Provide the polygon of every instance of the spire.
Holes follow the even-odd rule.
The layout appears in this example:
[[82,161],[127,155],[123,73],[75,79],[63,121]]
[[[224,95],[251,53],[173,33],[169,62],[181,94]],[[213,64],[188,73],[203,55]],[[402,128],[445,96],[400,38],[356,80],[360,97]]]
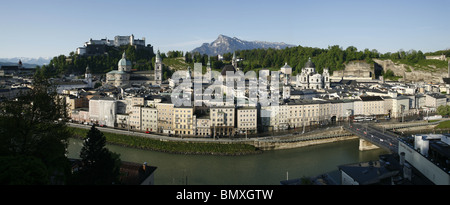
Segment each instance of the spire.
[[155,62],[157,63],[161,62],[160,52],[158,49],[156,56]]
[[122,55],[122,59],[125,59],[126,57],[125,50]]
[[207,67],[210,67],[211,65],[210,60],[210,56],[208,54],[208,58]]

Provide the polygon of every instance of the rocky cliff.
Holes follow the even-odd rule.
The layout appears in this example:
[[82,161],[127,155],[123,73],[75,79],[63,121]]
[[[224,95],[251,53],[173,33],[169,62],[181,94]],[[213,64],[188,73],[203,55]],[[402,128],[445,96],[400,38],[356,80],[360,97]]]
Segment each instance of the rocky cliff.
[[406,77],[406,82],[416,82],[423,81],[429,83],[433,83],[437,84],[442,82],[442,78],[447,76],[447,68],[440,68],[432,67],[428,70],[418,69],[413,66],[402,64],[396,64],[391,60],[387,60],[373,59],[378,66],[381,66],[384,71],[388,69],[393,71],[396,76],[402,76],[402,78],[398,81],[404,81],[403,76],[407,76]]

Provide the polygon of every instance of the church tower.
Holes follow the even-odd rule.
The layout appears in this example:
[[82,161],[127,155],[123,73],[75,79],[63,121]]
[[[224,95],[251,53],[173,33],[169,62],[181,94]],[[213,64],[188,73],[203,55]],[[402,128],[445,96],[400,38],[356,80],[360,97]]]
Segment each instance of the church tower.
[[210,56],[208,56],[208,60],[206,68],[206,80],[208,83],[211,82],[212,76],[212,71],[211,67]]
[[156,85],[160,85],[162,82],[162,61],[161,59],[159,50],[158,50],[155,61],[155,83]]
[[89,64],[86,68],[85,75],[85,81],[88,83],[88,87],[93,88],[92,81],[92,76],[91,71],[89,67]]
[[237,70],[238,69],[237,60],[235,52],[233,52],[232,62],[232,66]]
[[330,89],[330,77],[329,68],[324,68],[322,76],[323,76],[323,80],[324,84],[323,87],[326,89]]

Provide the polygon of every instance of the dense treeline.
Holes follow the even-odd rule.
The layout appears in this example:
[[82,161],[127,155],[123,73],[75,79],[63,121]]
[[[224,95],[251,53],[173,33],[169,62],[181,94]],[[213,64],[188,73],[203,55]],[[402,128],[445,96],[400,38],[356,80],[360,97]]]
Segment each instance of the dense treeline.
[[[286,63],[292,67],[293,67],[293,75],[298,74],[310,57],[315,64],[317,72],[321,73],[324,67],[330,68],[331,71],[344,69],[346,63],[355,60],[364,60],[367,62],[373,62],[371,58],[380,58],[380,55],[379,51],[366,49],[363,51],[359,51],[353,46],[344,49],[336,45],[337,46],[331,46],[326,49],[306,47],[301,46],[282,49],[257,49],[236,51],[236,56],[243,60],[239,62],[239,67],[245,72],[252,70],[263,68],[269,68],[278,69]],[[192,61],[206,63],[208,58],[206,55],[186,53],[186,62],[188,63]],[[217,62],[217,57],[211,57],[211,63],[213,68],[218,69],[224,64]],[[227,53],[223,55],[224,62],[231,61],[233,53]]]
[[[329,68],[331,73],[336,70],[340,70],[344,69],[346,63],[353,61],[364,61],[370,64],[374,62],[372,59],[376,58],[381,59],[390,59],[397,63],[401,63],[413,66],[418,65],[428,65],[432,64],[438,67],[445,67],[445,62],[434,60],[425,60],[425,55],[445,55],[450,56],[450,50],[443,50],[425,54],[421,51],[412,50],[408,51],[400,50],[394,53],[388,52],[383,54],[374,49],[370,50],[369,49],[359,50],[354,46],[350,46],[344,49],[336,44],[325,49],[299,46],[282,49],[257,49],[236,51],[236,56],[241,59],[238,66],[245,72],[263,68],[278,69],[286,63],[293,68],[293,76],[299,73],[310,57],[315,64],[317,72],[322,73],[323,68]],[[133,69],[140,70],[154,70],[155,54],[149,50],[141,49],[136,49],[132,46],[123,46],[119,48],[107,47],[107,55],[89,56],[80,56],[73,53],[68,56],[61,55],[53,58],[49,65],[44,66],[38,71],[48,76],[55,76],[59,74],[83,74],[88,64],[93,73],[103,74],[112,70],[117,69],[117,64],[121,57],[123,52],[126,51],[127,59],[133,63]],[[212,69],[220,70],[226,64],[231,63],[233,53],[227,53],[223,54],[223,60],[219,60],[217,56],[209,56],[205,54],[179,51],[168,51],[170,52],[160,54],[161,58],[175,58],[184,57],[186,63],[191,65],[194,63],[202,63],[205,67],[210,57]],[[171,77],[171,72],[166,65],[163,69],[163,75],[165,79]]]
[[153,70],[154,68],[155,54],[151,50],[145,49],[137,49],[134,47],[129,45],[127,46],[122,46],[118,48],[106,46],[106,55],[85,56],[79,55],[72,52],[68,56],[62,55],[53,58],[48,65],[43,66],[37,70],[46,76],[53,77],[63,74],[72,74],[79,75],[84,74],[87,66],[89,66],[90,70],[95,74],[103,74],[112,70],[117,69],[117,65],[122,56],[122,55],[125,50],[127,60],[131,61],[133,65],[133,69],[140,70]]
[[450,55],[450,49],[446,49],[448,50],[441,50],[433,52],[426,53],[425,55],[430,56],[442,55],[446,55],[448,58]]
[[14,100],[9,100],[0,102],[0,184],[5,185],[32,185],[55,184],[64,183],[70,176],[70,165],[66,157],[67,141],[71,134],[64,122],[58,119],[67,118],[67,109],[66,105],[62,99],[58,97],[56,91],[46,78],[36,75],[33,80],[33,89],[27,92],[19,94]]
[[[257,49],[236,51],[236,56],[243,60],[238,63],[240,68],[245,72],[252,70],[256,70],[261,68],[278,69],[286,63],[293,68],[293,76],[299,73],[310,57],[315,64],[317,72],[321,73],[324,68],[329,68],[331,72],[344,69],[345,65],[351,61],[364,61],[370,64],[375,62],[372,59],[376,58],[381,59],[390,59],[396,62],[411,65],[420,64],[425,64],[425,55],[439,55],[444,54],[450,57],[450,50],[433,52],[425,54],[421,51],[412,50],[408,51],[400,50],[394,53],[388,52],[383,54],[374,49],[370,50],[366,49],[358,51],[357,47],[351,46],[344,49],[337,45],[330,46],[326,49],[299,46],[282,49]],[[199,54],[198,52],[194,53],[185,53],[185,63],[201,62],[205,65],[208,60],[208,56]],[[230,63],[233,53],[225,53],[223,57],[224,62],[218,61],[217,56],[211,56],[211,64],[213,69],[220,69],[226,63]],[[428,59],[426,64],[433,64],[440,67],[444,66],[445,62],[439,62]]]

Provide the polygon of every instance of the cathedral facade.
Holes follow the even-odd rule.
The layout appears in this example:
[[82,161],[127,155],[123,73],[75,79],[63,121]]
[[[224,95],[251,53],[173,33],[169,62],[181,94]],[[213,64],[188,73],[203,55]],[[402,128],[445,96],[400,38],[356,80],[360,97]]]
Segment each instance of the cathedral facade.
[[151,70],[145,71],[132,71],[132,63],[126,59],[125,51],[118,63],[118,70],[109,71],[106,75],[106,84],[112,85],[116,87],[127,87],[133,84],[142,85],[161,85],[162,81],[162,62],[159,53],[156,56],[155,66],[155,70],[149,71]]
[[315,66],[315,64],[311,61],[310,57],[308,61],[305,65],[303,69],[302,67],[301,73],[297,75],[297,79],[296,86],[301,88],[304,89],[329,89],[330,87],[330,77],[329,70],[328,68],[324,68],[322,74],[316,73]]

